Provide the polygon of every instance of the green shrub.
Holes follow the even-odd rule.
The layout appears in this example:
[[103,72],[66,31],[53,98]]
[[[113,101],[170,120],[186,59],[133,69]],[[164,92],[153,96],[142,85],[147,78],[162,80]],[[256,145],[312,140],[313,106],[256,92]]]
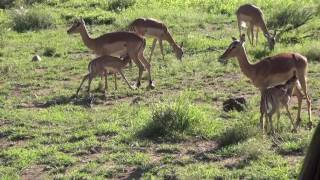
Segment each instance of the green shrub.
[[43,3],[47,2],[47,0],[24,0],[24,3],[27,5],[32,5],[36,3],[40,4]]
[[111,11],[119,12],[124,10],[132,6],[136,3],[136,0],[110,0],[108,4],[108,10]]
[[320,47],[315,45],[313,45],[309,47],[307,51],[307,52],[304,53],[304,54],[308,59],[310,61],[315,61],[320,62]]
[[5,36],[6,38],[5,32],[6,34],[5,28],[0,25],[0,48],[3,48],[5,45]]
[[250,138],[251,137],[253,137],[258,134],[259,131],[257,127],[253,126],[249,123],[237,122],[239,123],[235,123],[232,127],[225,129],[227,130],[218,137],[218,142],[221,147],[227,146],[238,143]]
[[93,16],[83,17],[83,18],[86,23],[86,24],[91,25],[95,24],[102,25],[100,24],[108,25],[112,24],[117,20],[113,17],[103,18],[103,17],[96,15],[98,16]]
[[54,17],[51,14],[44,10],[36,9],[31,9],[33,10],[25,11],[14,11],[11,17],[12,25],[13,29],[18,32],[23,32],[31,30],[35,30],[46,29],[54,27],[55,21]]
[[198,126],[200,121],[204,119],[203,114],[196,108],[190,103],[183,100],[178,100],[173,103],[162,103],[156,106],[152,114],[152,118],[149,124],[141,131],[140,135],[147,138],[168,137],[177,137],[184,134],[191,135]]
[[44,56],[51,57],[55,55],[56,53],[56,49],[52,47],[46,47],[43,53]]
[[287,7],[283,8],[278,11],[274,12],[273,15],[268,22],[268,26],[274,29],[280,29],[283,31],[287,31],[298,28],[299,27],[303,25],[311,19],[315,14],[315,8],[312,6],[304,6],[304,7],[299,4],[298,5],[294,4]]
[[0,9],[1,9],[9,8],[15,5],[15,0],[1,0],[0,3]]

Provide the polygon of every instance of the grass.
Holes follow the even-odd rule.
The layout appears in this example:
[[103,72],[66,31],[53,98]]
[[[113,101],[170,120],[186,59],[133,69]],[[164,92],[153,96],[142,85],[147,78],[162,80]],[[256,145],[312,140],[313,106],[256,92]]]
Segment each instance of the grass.
[[[84,1],[71,0],[65,1],[35,1],[21,2],[25,10],[18,16],[10,16],[23,10],[14,5],[0,10],[0,179],[19,179],[28,176],[39,177],[43,179],[104,179],[108,178],[181,179],[296,179],[313,131],[305,130],[307,119],[306,105],[303,101],[302,126],[296,134],[290,133],[290,122],[285,115],[281,115],[279,132],[274,137],[263,135],[259,129],[259,92],[243,75],[236,60],[231,58],[228,65],[221,65],[217,59],[229,44],[232,36],[238,37],[238,33],[234,11],[239,5],[248,2],[241,0],[226,2],[221,0],[199,1],[193,0],[183,1],[179,0],[149,1],[145,0],[133,1],[113,1],[115,8],[109,9],[111,1],[88,0]],[[87,106],[86,98],[72,99],[83,75],[87,72],[87,64],[93,57],[92,53],[85,47],[79,35],[68,35],[66,31],[74,19],[81,16],[88,23],[88,30],[93,38],[108,32],[126,29],[129,22],[138,17],[152,17],[165,22],[177,42],[184,42],[185,54],[182,63],[176,59],[168,43],[164,42],[165,59],[163,61],[158,46],[155,50],[152,62],[152,75],[157,87],[153,90],[147,90],[147,75],[143,75],[142,88],[132,91],[118,78],[118,90],[113,90],[113,83],[109,83],[109,92],[105,101],[99,91],[93,93],[95,97],[92,107]],[[320,94],[318,42],[320,37],[319,32],[319,15],[314,15],[306,23],[283,34],[279,40],[274,51],[269,51],[266,47],[266,41],[261,34],[257,48],[245,44],[251,62],[255,62],[264,57],[283,52],[296,51],[308,57],[309,64],[308,77],[309,93],[313,100],[313,120],[316,124],[319,119],[318,98]],[[297,3],[293,0],[277,1],[250,0],[264,11],[267,21],[271,22],[274,15],[285,10],[288,5],[295,7]],[[222,106],[223,101],[231,97],[245,96],[248,108],[243,112],[232,111],[225,113]],[[128,68],[123,71],[132,84],[139,74],[135,64],[132,69]],[[316,6],[318,1],[304,0],[300,5],[306,8]],[[294,97],[289,110],[296,116],[297,104]],[[42,62],[31,62],[32,57],[37,54],[41,56]],[[146,57],[150,54],[151,39],[147,39]],[[99,79],[92,83],[93,89],[99,87]],[[15,29],[13,22],[17,22],[21,28]]]

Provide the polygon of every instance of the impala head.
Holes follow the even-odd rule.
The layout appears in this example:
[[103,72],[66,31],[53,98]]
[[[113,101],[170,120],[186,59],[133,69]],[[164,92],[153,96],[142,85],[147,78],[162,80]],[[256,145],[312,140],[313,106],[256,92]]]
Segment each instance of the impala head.
[[67,30],[67,33],[70,34],[76,33],[80,33],[80,31],[81,27],[85,25],[85,23],[83,19],[82,18],[79,20],[75,20],[71,27]]
[[264,35],[267,39],[268,41],[268,45],[270,50],[273,50],[276,42],[276,35],[277,31],[275,30],[273,35],[268,34],[264,34]]
[[239,51],[243,51],[243,46],[245,42],[245,36],[246,35],[242,34],[240,40],[235,39],[237,38],[232,37],[232,41],[233,41],[226,50],[219,58],[219,62],[226,64],[228,59],[235,57],[241,52]]
[[175,55],[177,59],[181,61],[184,53],[183,48],[183,42],[179,45],[181,46],[177,46],[175,49]]

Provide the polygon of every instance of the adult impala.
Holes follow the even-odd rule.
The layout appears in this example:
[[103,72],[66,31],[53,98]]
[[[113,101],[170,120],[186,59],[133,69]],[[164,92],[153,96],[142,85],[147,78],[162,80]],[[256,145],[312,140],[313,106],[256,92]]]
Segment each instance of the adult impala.
[[163,23],[155,19],[149,18],[139,18],[135,20],[129,25],[129,29],[134,31],[138,34],[142,36],[147,36],[154,38],[154,40],[152,46],[150,55],[149,62],[151,61],[152,55],[156,45],[156,42],[159,41],[159,44],[161,52],[163,58],[164,60],[163,46],[162,41],[164,40],[168,42],[169,42],[175,53],[176,58],[181,61],[183,54],[183,43],[179,46],[174,40],[172,36],[168,30],[167,26]]
[[139,69],[139,74],[136,85],[138,87],[140,86],[140,82],[144,67],[147,69],[149,77],[149,86],[154,89],[154,85],[152,81],[151,74],[151,67],[149,62],[145,59],[144,55],[145,43],[145,39],[135,33],[131,32],[117,32],[107,33],[100,36],[96,38],[91,38],[88,33],[86,29],[85,23],[83,19],[78,20],[80,21],[75,21],[74,23],[67,31],[68,34],[76,33],[80,34],[84,43],[89,49],[93,50],[96,54],[100,56],[107,55],[119,57],[124,57],[128,55],[135,63]]
[[248,60],[248,59],[244,45],[245,39],[244,33],[239,40],[232,38],[234,40],[232,42],[223,54],[220,56],[219,61],[226,64],[226,60],[231,58],[236,57],[239,63],[242,72],[251,80],[253,85],[258,88],[259,88],[262,93],[266,88],[275,86],[283,83],[287,81],[291,78],[296,74],[301,86],[303,92],[302,94],[300,87],[295,86],[295,92],[297,96],[298,100],[298,108],[297,121],[294,129],[296,129],[299,124],[301,120],[300,116],[303,94],[305,95],[307,101],[309,120],[308,126],[312,126],[311,117],[311,101],[308,95],[307,90],[307,84],[306,79],[307,69],[308,63],[306,57],[303,56],[297,53],[284,53],[262,59],[262,60],[252,65]]
[[[236,12],[236,13],[238,24],[239,32],[241,36],[241,27],[244,26],[248,25],[247,29],[247,33],[249,41],[253,46],[254,40],[254,29],[256,26],[256,45],[258,42],[258,35],[259,29],[261,29],[268,42],[268,43],[270,50],[274,49],[275,42],[276,30],[273,36],[269,32],[265,22],[264,17],[262,10],[258,7],[250,4],[245,4],[241,6],[240,6]],[[251,41],[250,38],[250,34],[251,36]]]

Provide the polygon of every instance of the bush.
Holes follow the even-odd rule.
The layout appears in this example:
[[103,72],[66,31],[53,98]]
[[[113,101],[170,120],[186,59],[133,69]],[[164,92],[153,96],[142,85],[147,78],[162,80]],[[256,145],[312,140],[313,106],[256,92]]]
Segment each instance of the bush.
[[14,6],[15,2],[15,0],[1,0],[0,3],[0,9],[10,8],[10,7]]
[[108,25],[112,24],[117,20],[114,17],[102,18],[99,16],[91,16],[89,17],[83,17],[83,18],[86,23],[86,24],[91,25],[95,24],[102,25],[100,24]]
[[124,10],[132,6],[136,3],[136,0],[110,0],[108,6],[108,10],[111,11],[119,12]]
[[5,45],[5,36],[6,38],[5,32],[6,34],[5,28],[0,25],[0,48],[3,48]]
[[43,53],[44,56],[51,57],[55,55],[56,53],[56,49],[52,47],[46,47]]
[[155,109],[152,114],[152,119],[148,125],[140,132],[140,136],[149,138],[166,137],[170,138],[171,137],[176,137],[180,135],[187,134],[192,134],[203,118],[203,114],[196,109],[193,105],[189,103],[184,101],[179,100],[173,103],[167,103],[159,104]]
[[307,52],[304,53],[306,54],[304,54],[308,59],[310,61],[315,61],[320,62],[320,47],[315,45],[313,45],[309,48],[308,48]]
[[241,142],[251,137],[253,137],[258,134],[259,131],[258,128],[253,126],[249,123],[235,123],[232,127],[225,129],[227,130],[218,137],[218,142],[221,147],[227,146]]
[[303,7],[302,8],[300,4],[298,5],[291,5],[280,10],[275,12],[273,16],[274,17],[268,18],[270,19],[268,22],[268,26],[274,29],[280,29],[284,31],[288,31],[294,29],[295,29],[303,25],[311,19],[315,14],[315,8],[311,6],[307,6]]
[[29,11],[15,11],[12,15],[12,25],[14,30],[18,32],[23,32],[31,30],[35,30],[46,29],[54,27],[55,21],[54,17],[51,14],[44,10],[37,9],[33,9]]

